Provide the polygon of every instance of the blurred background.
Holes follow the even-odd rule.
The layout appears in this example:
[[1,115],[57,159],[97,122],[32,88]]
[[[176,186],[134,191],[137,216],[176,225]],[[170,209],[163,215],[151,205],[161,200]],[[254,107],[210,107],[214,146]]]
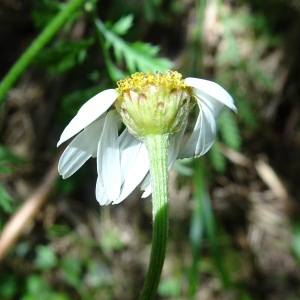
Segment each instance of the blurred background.
[[[56,144],[63,129],[84,102],[104,89],[117,87],[115,81],[136,71],[178,70],[185,77],[205,78],[219,83],[232,95],[239,111],[238,116],[226,109],[218,120],[218,136],[211,150],[203,158],[178,161],[170,172],[170,208],[169,243],[157,299],[246,300],[289,300],[300,299],[300,235],[299,206],[300,136],[299,113],[300,77],[300,4],[298,0],[206,0],[166,0],[86,1],[82,7],[71,14],[52,40],[37,54],[7,94],[0,110],[0,236],[0,299],[42,300],[95,299],[137,299],[145,277],[151,246],[151,198],[142,199],[139,188],[119,205],[100,207],[95,198],[96,168],[95,159],[90,159],[76,174],[64,181],[57,174],[57,161],[65,145],[57,149]],[[0,0],[0,78],[4,77],[16,61],[57,13],[65,8],[66,2],[55,0]],[[196,110],[188,123],[192,132],[197,114]]]

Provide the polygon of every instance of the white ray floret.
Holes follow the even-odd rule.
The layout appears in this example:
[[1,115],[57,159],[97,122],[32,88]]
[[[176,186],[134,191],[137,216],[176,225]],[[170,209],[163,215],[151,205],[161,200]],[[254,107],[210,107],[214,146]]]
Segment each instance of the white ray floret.
[[107,113],[103,127],[103,130],[98,144],[97,157],[97,168],[98,176],[100,181],[106,189],[106,195],[108,199],[112,202],[116,201],[119,197],[120,191],[121,176],[120,155],[118,136],[118,124],[120,121],[120,117],[114,110]]
[[98,142],[100,138],[102,131],[104,122],[104,118],[100,118],[88,126],[74,138],[74,140],[68,145],[60,158],[58,166],[58,170],[60,175],[65,179],[69,177],[75,173],[88,159],[94,155],[97,149]]
[[90,124],[98,118],[107,111],[110,106],[111,106],[118,96],[118,93],[113,89],[108,89],[98,94],[86,102],[80,109],[75,117],[71,121],[68,125],[63,132],[57,145],[58,146],[79,132]]

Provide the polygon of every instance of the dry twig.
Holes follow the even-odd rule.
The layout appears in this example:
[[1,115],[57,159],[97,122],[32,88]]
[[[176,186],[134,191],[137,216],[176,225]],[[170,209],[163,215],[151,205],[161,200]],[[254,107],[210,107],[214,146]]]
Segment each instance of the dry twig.
[[22,233],[27,223],[35,217],[39,210],[48,198],[51,191],[54,185],[56,179],[58,175],[57,168],[57,159],[55,159],[49,170],[40,184],[28,199],[24,201],[24,203],[14,215],[10,219],[7,223],[2,232],[0,238],[0,261],[4,258],[9,249],[11,248],[18,238]]

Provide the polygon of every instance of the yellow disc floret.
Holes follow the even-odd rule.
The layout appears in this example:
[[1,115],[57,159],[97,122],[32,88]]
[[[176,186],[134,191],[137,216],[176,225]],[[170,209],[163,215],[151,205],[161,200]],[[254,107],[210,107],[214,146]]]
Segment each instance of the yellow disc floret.
[[153,85],[157,87],[163,87],[171,89],[178,88],[185,88],[186,86],[183,79],[182,81],[182,76],[179,72],[175,71],[167,71],[166,74],[157,72],[154,74],[147,72],[146,74],[141,72],[137,72],[117,82],[118,89],[116,89],[121,95],[125,91],[129,89],[138,92],[149,85]]

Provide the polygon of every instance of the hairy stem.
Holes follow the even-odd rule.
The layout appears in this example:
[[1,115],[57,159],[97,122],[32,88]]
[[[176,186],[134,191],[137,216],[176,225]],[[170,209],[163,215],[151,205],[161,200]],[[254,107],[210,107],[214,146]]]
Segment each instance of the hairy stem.
[[160,279],[165,257],[168,234],[168,149],[169,139],[168,135],[151,135],[146,137],[145,142],[149,153],[152,193],[153,217],[153,232],[151,254],[148,269],[144,286],[139,300],[149,300],[154,299]]

